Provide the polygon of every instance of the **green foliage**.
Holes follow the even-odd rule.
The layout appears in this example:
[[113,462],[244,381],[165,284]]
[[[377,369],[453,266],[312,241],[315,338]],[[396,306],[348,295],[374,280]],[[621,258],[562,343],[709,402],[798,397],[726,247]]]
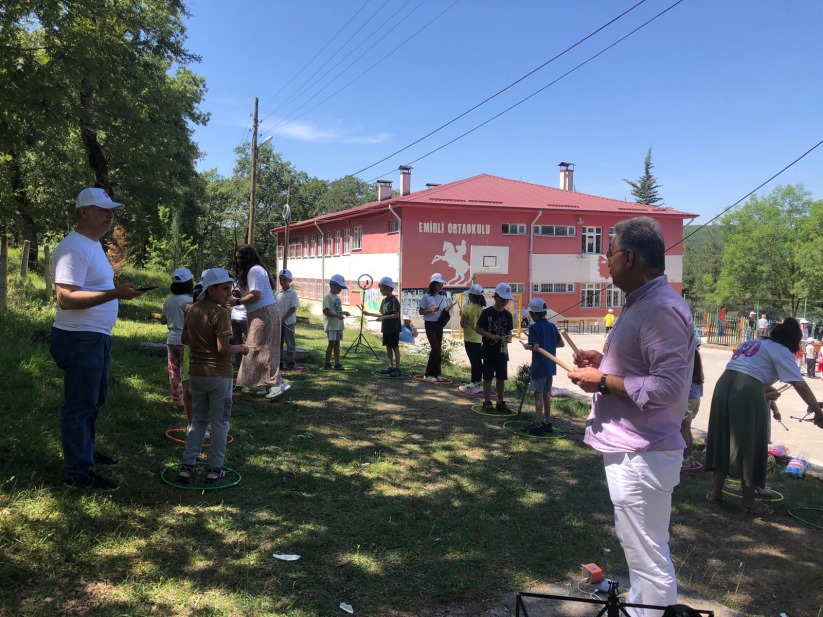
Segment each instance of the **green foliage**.
[[654,166],[651,160],[652,149],[650,146],[644,161],[644,172],[637,181],[633,181],[626,179],[623,180],[632,187],[632,193],[637,203],[653,206],[663,206],[663,198],[659,196],[658,191],[661,185],[657,183],[656,177],[651,174],[651,170]]
[[[717,224],[700,228],[696,225],[691,225],[684,228],[683,268],[683,292],[693,309],[701,309],[706,310],[715,306],[714,302],[709,299],[715,297],[716,284],[723,267],[724,239],[724,226]],[[731,301],[733,298],[725,298],[724,301]]]
[[172,212],[166,207],[161,204],[158,208],[158,214],[165,233],[149,235],[148,261],[148,267],[170,272],[176,268],[191,265],[190,257],[195,250],[196,244],[191,238],[182,232],[179,211]]

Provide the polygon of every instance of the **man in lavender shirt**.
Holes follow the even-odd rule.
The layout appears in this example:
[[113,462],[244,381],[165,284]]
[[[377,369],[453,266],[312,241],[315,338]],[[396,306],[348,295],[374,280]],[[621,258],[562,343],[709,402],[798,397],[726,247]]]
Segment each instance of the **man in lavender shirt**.
[[[695,341],[692,315],[686,303],[669,285],[665,274],[665,248],[663,236],[658,223],[646,216],[618,222],[606,257],[614,284],[628,294],[622,313],[607,337],[603,355],[596,351],[582,351],[575,356],[576,369],[567,376],[586,392],[593,393],[592,410],[587,421],[585,442],[602,453],[610,495],[615,511],[615,530],[623,548],[630,573],[629,603],[665,606],[677,603],[677,584],[668,546],[672,491],[679,481],[684,441],[679,430],[686,408],[693,368]],[[639,617],[659,615],[659,611],[631,609],[631,613]]]

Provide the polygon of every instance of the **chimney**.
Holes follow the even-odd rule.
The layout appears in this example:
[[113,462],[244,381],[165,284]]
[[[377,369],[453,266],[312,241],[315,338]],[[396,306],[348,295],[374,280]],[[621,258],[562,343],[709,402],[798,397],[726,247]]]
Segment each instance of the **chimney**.
[[405,196],[410,194],[411,190],[410,181],[411,183],[411,173],[412,167],[403,165],[404,166],[399,166],[400,176],[400,195]]
[[561,190],[574,191],[574,186],[573,177],[575,164],[566,162],[559,163],[560,171],[560,182],[559,187]]
[[378,190],[378,201],[383,201],[391,198],[392,194],[392,181],[388,180],[377,180]]

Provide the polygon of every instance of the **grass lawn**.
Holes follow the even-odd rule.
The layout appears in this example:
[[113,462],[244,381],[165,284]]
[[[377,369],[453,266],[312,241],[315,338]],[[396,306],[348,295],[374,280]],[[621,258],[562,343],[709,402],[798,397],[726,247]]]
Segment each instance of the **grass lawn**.
[[[558,400],[554,410],[568,439],[549,441],[518,438],[501,429],[502,420],[471,413],[472,401],[445,388],[407,380],[377,380],[370,372],[384,366],[378,338],[369,338],[381,361],[364,348],[344,359],[345,372],[319,370],[326,339],[318,323],[298,326],[298,345],[311,350],[310,371],[287,376],[294,387],[274,402],[248,395],[236,395],[226,464],[243,475],[240,485],[223,491],[184,491],[163,484],[159,472],[179,459],[183,447],[165,438],[166,429],[185,425],[182,410],[169,404],[165,358],[142,351],[140,341],[164,341],[166,328],[150,319],[165,298],[162,288],[132,303],[123,303],[115,334],[111,395],[98,421],[98,449],[121,457],[122,464],[111,471],[123,484],[115,494],[78,493],[62,489],[58,426],[62,379],[37,331],[49,329],[52,311],[18,289],[2,319],[0,409],[6,426],[0,437],[0,615],[341,615],[340,602],[351,604],[357,615],[478,615],[505,593],[551,581],[577,581],[580,563],[595,561],[608,573],[626,569],[612,526],[612,516],[600,456],[582,444],[584,404]],[[686,476],[674,495],[672,550],[681,581],[721,602],[751,614],[819,615],[823,600],[823,532],[785,516],[792,505],[823,506],[823,491],[816,480],[794,481],[775,476],[773,483],[786,497],[775,516],[760,521],[743,517],[730,504],[715,508],[702,500],[710,480],[703,475]],[[299,561],[277,561],[273,553],[300,554]],[[357,333],[349,329],[341,347],[345,352]],[[453,369],[447,375],[466,381],[464,369]]]

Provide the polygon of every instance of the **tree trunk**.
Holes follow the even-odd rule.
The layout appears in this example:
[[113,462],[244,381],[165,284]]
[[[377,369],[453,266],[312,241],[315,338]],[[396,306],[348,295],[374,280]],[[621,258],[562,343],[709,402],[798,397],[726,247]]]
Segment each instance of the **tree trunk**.
[[107,160],[98,139],[93,120],[94,96],[94,86],[88,78],[83,78],[81,83],[80,96],[81,111],[80,118],[81,137],[86,151],[89,164],[95,176],[96,184],[104,189],[112,195],[114,194],[109,179]]
[[38,253],[37,230],[35,222],[31,214],[30,202],[23,179],[16,150],[9,151],[11,175],[11,187],[15,202],[15,211],[20,220],[23,241],[28,243],[29,248],[28,259],[28,265],[30,269],[36,269],[38,261]]

